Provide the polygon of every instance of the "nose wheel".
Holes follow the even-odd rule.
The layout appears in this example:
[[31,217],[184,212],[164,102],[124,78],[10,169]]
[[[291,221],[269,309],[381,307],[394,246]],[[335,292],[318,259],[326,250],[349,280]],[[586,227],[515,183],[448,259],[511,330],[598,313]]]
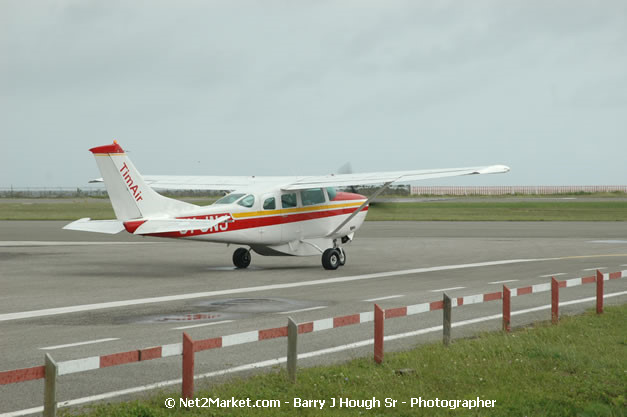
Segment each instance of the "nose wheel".
[[330,248],[325,250],[322,256],[322,263],[323,267],[327,270],[334,270],[341,266],[345,265],[346,259],[346,254],[342,248]]
[[233,258],[233,263],[237,269],[242,269],[247,268],[251,262],[251,256],[250,251],[244,248],[239,248],[234,251]]

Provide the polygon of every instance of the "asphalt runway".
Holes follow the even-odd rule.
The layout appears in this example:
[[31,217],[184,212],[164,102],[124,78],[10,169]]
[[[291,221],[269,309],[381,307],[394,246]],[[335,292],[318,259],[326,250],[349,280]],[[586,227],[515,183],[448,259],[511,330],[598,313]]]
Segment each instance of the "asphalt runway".
[[[300,322],[370,311],[375,301],[385,309],[441,299],[443,291],[455,297],[499,291],[505,281],[512,288],[549,282],[551,274],[563,279],[592,275],[597,268],[606,273],[627,269],[627,224],[619,222],[366,222],[347,249],[347,265],[335,271],[324,271],[318,258],[264,257],[254,254],[249,270],[234,270],[230,260],[235,247],[197,242],[141,238],[125,234],[111,236],[60,230],[66,222],[3,221],[0,230],[0,371],[41,365],[46,351],[58,361],[70,360],[180,342],[184,330],[195,340],[285,325],[288,315]],[[135,390],[133,396],[146,395],[152,385],[166,381],[171,390],[180,390],[175,380],[181,375],[181,360],[178,356],[63,376],[58,379],[58,399],[90,402],[96,394],[110,393],[110,401],[128,398],[120,391]],[[196,356],[196,374],[227,371],[196,382],[198,387],[250,373],[252,368],[269,369],[286,355],[285,338],[199,352]],[[371,354],[372,323],[306,334],[299,338],[299,353],[310,355],[298,363],[303,366],[335,362]],[[43,380],[3,386],[0,392],[0,416],[42,405]],[[484,318],[500,312],[501,302],[488,303],[454,308],[453,322],[478,318],[478,323],[453,328],[455,338],[500,328],[500,320]],[[386,336],[442,325],[441,311],[386,321]],[[439,331],[386,341],[386,352],[440,339]],[[532,309],[550,304],[549,292],[513,298],[513,311]],[[606,282],[606,294],[623,294],[606,299],[607,304],[627,302],[627,278]],[[594,284],[563,289],[560,294],[561,301],[574,301],[594,296]],[[514,316],[514,327],[549,318],[550,310],[543,309]],[[593,302],[579,302],[561,307],[561,314],[575,314],[593,306]]]

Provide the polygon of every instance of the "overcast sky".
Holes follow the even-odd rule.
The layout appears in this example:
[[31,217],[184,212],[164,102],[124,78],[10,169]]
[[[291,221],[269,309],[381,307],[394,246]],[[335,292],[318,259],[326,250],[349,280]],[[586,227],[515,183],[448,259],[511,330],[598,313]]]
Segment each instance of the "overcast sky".
[[0,1],[0,186],[76,186],[100,175],[88,148],[118,140],[143,174],[242,175],[287,175],[332,173],[349,160],[355,172],[506,164],[513,168],[509,174],[425,182],[431,184],[626,184],[627,180],[627,2],[623,0],[587,1],[220,1]]

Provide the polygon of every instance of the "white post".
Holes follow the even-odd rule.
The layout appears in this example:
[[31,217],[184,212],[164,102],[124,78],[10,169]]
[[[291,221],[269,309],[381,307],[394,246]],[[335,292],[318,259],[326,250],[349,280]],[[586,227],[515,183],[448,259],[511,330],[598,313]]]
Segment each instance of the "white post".
[[296,382],[297,354],[297,345],[298,327],[291,317],[288,317],[288,323],[287,327],[288,331],[287,360],[287,367],[288,377],[291,382],[294,383]]
[[58,375],[58,371],[57,364],[47,352],[45,355],[45,374],[44,397],[44,404],[43,417],[55,417],[57,409],[56,390],[56,379]]
[[445,346],[449,346],[451,339],[452,312],[452,301],[450,297],[445,293],[443,295],[443,342]]

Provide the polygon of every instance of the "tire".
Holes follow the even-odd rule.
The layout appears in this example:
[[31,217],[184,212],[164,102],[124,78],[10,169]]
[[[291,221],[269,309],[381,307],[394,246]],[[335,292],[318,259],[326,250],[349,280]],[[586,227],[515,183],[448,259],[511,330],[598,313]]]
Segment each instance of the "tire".
[[242,269],[247,268],[251,262],[251,256],[250,251],[244,248],[239,248],[234,251],[233,257],[233,263],[237,269]]
[[344,266],[346,262],[346,252],[342,249],[338,249],[339,255],[340,253],[339,262],[339,266]]
[[336,270],[340,265],[340,255],[338,250],[333,248],[328,248],[330,249],[325,250],[322,256],[322,263],[323,267],[327,270]]

